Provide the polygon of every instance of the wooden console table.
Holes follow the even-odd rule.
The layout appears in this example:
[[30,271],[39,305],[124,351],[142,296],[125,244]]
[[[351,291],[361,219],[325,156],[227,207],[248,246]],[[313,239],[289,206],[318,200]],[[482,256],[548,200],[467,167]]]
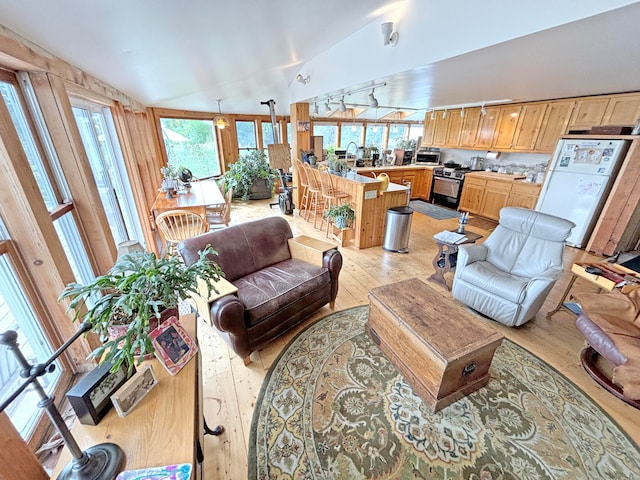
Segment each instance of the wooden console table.
[[[94,445],[107,442],[115,443],[121,447],[126,457],[124,470],[131,470],[173,464],[192,463],[192,478],[201,479],[201,473],[198,461],[203,440],[204,424],[201,401],[201,382],[200,353],[175,376],[171,376],[157,358],[146,362],[151,364],[159,382],[126,417],[120,418],[113,407],[96,426],[80,424],[76,419],[71,431],[79,446],[83,450]],[[180,321],[192,338],[197,339],[196,313],[180,314]],[[51,478],[56,478],[61,471],[72,459],[72,455],[65,446]]]

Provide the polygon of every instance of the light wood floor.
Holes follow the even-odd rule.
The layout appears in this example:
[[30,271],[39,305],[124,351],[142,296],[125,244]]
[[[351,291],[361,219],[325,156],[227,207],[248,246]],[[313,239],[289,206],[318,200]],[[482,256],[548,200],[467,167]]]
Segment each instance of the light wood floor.
[[[209,425],[223,424],[227,431],[220,437],[205,436],[204,479],[241,479],[247,477],[247,452],[251,422],[254,408],[265,374],[282,349],[302,327],[335,311],[369,303],[367,293],[371,288],[413,277],[425,280],[433,273],[432,260],[436,252],[433,234],[456,226],[456,219],[436,220],[414,212],[408,254],[386,252],[380,247],[359,250],[354,247],[340,248],[344,259],[335,310],[325,306],[300,327],[275,341],[261,351],[252,353],[252,363],[247,367],[203,321],[199,326],[200,345],[203,354],[204,410]],[[562,311],[547,320],[545,313],[554,308],[569,282],[571,264],[576,261],[603,260],[582,250],[566,247],[565,270],[536,318],[520,328],[510,328],[486,319],[481,320],[543,359],[571,380],[605,410],[627,433],[637,444],[640,440],[640,411],[629,406],[604,390],[587,375],[581,365],[579,355],[584,342],[574,325],[575,315]],[[284,216],[290,223],[295,236],[302,234],[321,238],[325,237],[297,214],[296,209],[293,216],[282,215],[277,207],[270,208],[267,201],[254,201],[247,203],[233,203],[232,224],[272,215]],[[575,284],[573,291],[596,291],[595,287],[579,279]],[[470,225],[469,229],[486,236],[490,232]]]

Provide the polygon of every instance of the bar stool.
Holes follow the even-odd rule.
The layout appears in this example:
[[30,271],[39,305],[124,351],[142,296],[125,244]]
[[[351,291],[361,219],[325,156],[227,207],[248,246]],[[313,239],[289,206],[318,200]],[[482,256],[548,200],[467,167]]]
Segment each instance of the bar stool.
[[309,185],[308,177],[306,169],[304,167],[304,163],[298,159],[295,160],[295,165],[299,180],[299,185],[301,189],[301,199],[299,209],[299,215],[302,216],[302,210],[304,210],[305,216],[308,212],[309,206],[309,193],[308,189]]
[[305,163],[303,166],[307,175],[308,184],[309,208],[304,220],[308,220],[312,212],[314,216],[314,228],[317,228],[317,217],[319,212],[321,213],[324,206],[324,199],[322,195],[322,189],[318,170]]
[[327,221],[326,233],[326,237],[329,237],[329,226],[333,223],[331,219],[326,218],[325,215],[329,208],[334,205],[338,207],[341,203],[350,202],[350,195],[344,192],[337,190],[333,185],[332,177],[327,168],[319,168],[319,173],[323,199],[324,197],[324,206],[321,223],[320,230],[322,230],[325,220]]

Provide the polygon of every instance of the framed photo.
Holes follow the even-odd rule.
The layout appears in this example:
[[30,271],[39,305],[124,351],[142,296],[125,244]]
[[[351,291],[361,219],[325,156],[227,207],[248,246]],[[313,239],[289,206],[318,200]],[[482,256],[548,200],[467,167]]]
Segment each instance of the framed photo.
[[118,414],[123,417],[127,416],[132,410],[147,394],[151,389],[157,385],[158,381],[151,365],[145,364],[119,389],[111,396],[111,400]]
[[155,354],[171,375],[175,375],[194,357],[198,350],[197,345],[184,329],[175,316],[173,316],[163,323],[150,333],[155,350]]
[[[123,363],[116,372],[110,372],[113,362],[106,362],[98,366],[88,373],[69,390],[66,395],[77,416],[80,423],[90,425],[97,425],[100,421],[112,407],[111,396],[117,390],[130,378],[126,363]],[[135,373],[135,367],[131,373]]]

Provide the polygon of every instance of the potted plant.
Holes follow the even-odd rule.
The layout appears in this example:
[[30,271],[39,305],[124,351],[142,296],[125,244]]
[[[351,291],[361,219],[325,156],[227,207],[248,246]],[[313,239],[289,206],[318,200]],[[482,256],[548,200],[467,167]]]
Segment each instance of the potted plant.
[[331,220],[337,228],[342,229],[350,227],[355,219],[355,211],[351,208],[350,203],[344,203],[340,205],[332,205],[325,213],[325,217]]
[[328,165],[330,173],[342,176],[347,172],[348,168],[347,161],[340,159],[336,156],[331,156],[328,160]]
[[116,371],[124,361],[131,370],[138,356],[138,365],[145,355],[154,353],[154,348],[149,334],[161,323],[172,315],[177,315],[178,300],[187,298],[190,293],[198,293],[198,280],[202,279],[209,292],[217,292],[214,284],[224,275],[219,266],[206,256],[216,254],[210,246],[200,252],[199,260],[187,267],[179,256],[158,257],[151,252],[137,252],[123,255],[105,275],[98,276],[90,283],[83,285],[74,282],[67,285],[58,300],[69,300],[68,310],[74,312],[73,321],[89,322],[92,331],[98,335],[103,344],[92,352],[92,356],[100,359],[101,363],[113,361],[112,371]]
[[230,165],[224,175],[225,181],[227,188],[233,188],[233,196],[247,200],[271,198],[273,190],[273,185],[276,175],[270,168],[266,154],[260,150],[253,150],[240,156],[237,162]]

